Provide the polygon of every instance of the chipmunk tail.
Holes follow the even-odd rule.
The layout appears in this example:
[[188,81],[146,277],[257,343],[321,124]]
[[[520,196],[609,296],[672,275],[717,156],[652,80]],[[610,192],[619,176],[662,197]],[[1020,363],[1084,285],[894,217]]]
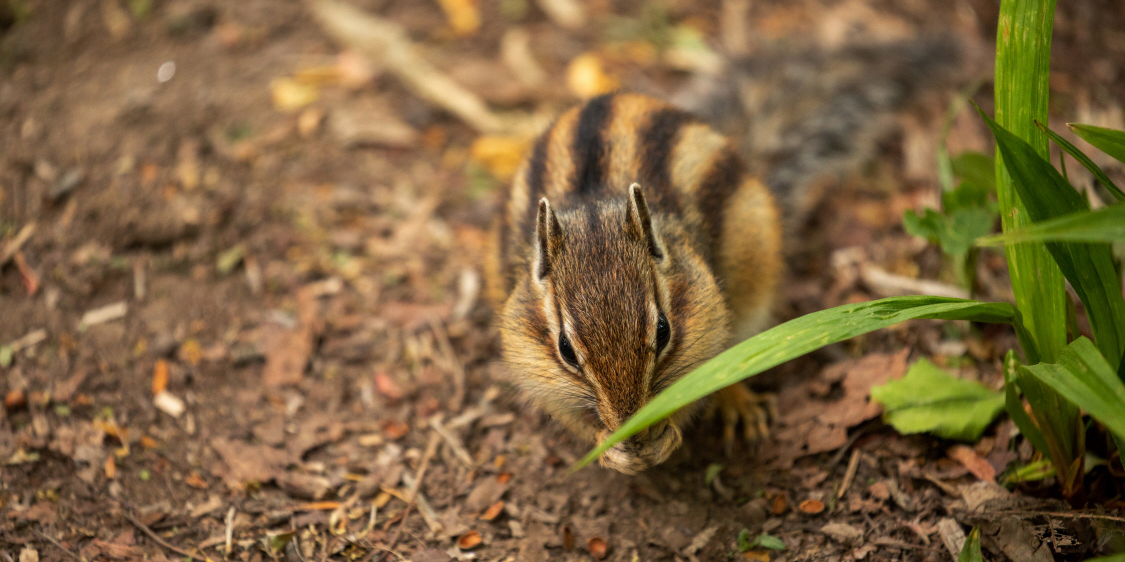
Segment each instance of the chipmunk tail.
[[951,34],[874,44],[850,45],[831,52],[811,50],[762,52],[730,62],[722,74],[699,78],[674,97],[675,102],[696,113],[738,142],[740,151],[752,171],[763,179],[785,209],[789,228],[799,225],[820,199],[822,188],[832,179],[856,170],[875,155],[879,142],[894,129],[896,113],[914,103],[924,93],[944,91],[967,82],[974,76],[964,42]]

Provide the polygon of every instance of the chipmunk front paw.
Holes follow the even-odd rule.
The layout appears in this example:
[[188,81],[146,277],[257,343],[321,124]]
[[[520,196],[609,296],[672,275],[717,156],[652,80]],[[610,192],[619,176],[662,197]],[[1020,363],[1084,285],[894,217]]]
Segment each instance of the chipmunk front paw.
[[718,391],[715,396],[715,405],[723,423],[723,439],[725,451],[728,456],[733,454],[736,443],[736,432],[741,421],[743,428],[742,435],[744,442],[752,446],[769,437],[769,419],[776,419],[775,395],[771,394],[761,394],[753,392],[741,383],[736,383]]

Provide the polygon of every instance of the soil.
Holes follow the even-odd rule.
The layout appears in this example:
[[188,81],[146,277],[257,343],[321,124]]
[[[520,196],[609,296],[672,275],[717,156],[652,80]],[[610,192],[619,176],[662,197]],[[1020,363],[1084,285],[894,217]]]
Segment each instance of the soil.
[[[420,98],[377,64],[353,83],[316,70],[350,68],[301,1],[16,0],[0,18],[0,347],[0,386],[5,396],[0,445],[0,552],[6,560],[236,559],[241,560],[587,560],[951,560],[940,522],[985,528],[987,556],[1000,561],[1013,533],[1026,531],[1058,559],[1079,559],[1120,545],[1121,488],[1101,483],[1081,513],[1052,501],[1021,505],[1019,518],[973,516],[970,489],[983,477],[948,440],[896,434],[873,414],[833,425],[792,418],[801,404],[865,406],[871,380],[894,378],[923,356],[993,388],[1001,386],[1000,359],[1016,340],[1006,329],[921,321],[847,342],[775,369],[761,377],[783,407],[772,442],[725,455],[717,421],[703,416],[670,461],[636,477],[592,467],[568,471],[587,450],[544,416],[520,404],[504,380],[491,313],[479,290],[485,235],[503,186],[471,153],[475,130]],[[884,141],[879,160],[837,185],[790,244],[790,277],[778,306],[779,319],[883,295],[876,283],[859,279],[848,264],[873,264],[902,277],[953,283],[939,251],[901,230],[902,211],[934,204],[939,189],[932,154],[950,96],[934,94],[901,119],[901,131]],[[517,24],[530,31],[534,51],[550,77],[564,77],[568,60],[607,43],[614,30],[661,17],[691,24],[715,44],[723,19],[719,8],[672,0],[662,12],[639,2],[590,2],[593,25],[567,32],[534,3],[516,0],[480,1],[481,28],[458,38],[437,1],[366,0],[355,4],[405,26],[426,55],[497,107],[554,113],[576,101],[559,78],[536,90],[493,77],[504,32]],[[1068,121],[1097,121],[1120,128],[1125,88],[1125,10],[1111,0],[1060,4],[1052,82],[1054,111]],[[851,2],[755,2],[751,27],[772,41],[829,31],[834,17],[876,35],[945,24],[986,45],[994,41],[996,4],[982,0],[939,9],[923,3]],[[661,65],[616,61],[613,67],[624,88],[668,95],[689,76]],[[998,471],[1032,453],[1001,420],[967,454]],[[990,150],[990,137],[967,113],[955,121],[949,149]],[[1005,299],[1003,256],[985,251],[981,298]],[[315,83],[315,101],[287,111],[281,78]],[[785,550],[769,550],[769,540],[738,552],[742,532],[781,539]],[[1057,495],[1049,481],[1025,486],[1016,498]]]

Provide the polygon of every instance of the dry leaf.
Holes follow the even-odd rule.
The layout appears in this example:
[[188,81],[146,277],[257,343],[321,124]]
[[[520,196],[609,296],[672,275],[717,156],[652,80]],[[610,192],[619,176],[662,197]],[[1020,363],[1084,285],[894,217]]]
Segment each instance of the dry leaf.
[[588,540],[587,548],[590,553],[595,559],[600,560],[604,559],[607,555],[608,551],[608,547],[606,541],[599,537],[595,537]]
[[525,152],[529,143],[526,138],[513,136],[486,135],[480,137],[473,142],[470,149],[470,155],[473,161],[486,167],[493,176],[503,181],[508,181],[513,177],[522,161]]
[[821,513],[825,508],[825,504],[821,501],[813,499],[809,499],[802,501],[797,508],[803,513],[813,515]]
[[299,82],[291,78],[282,77],[273,79],[270,84],[273,103],[276,109],[283,111],[294,111],[310,104],[317,100],[319,96],[319,92],[316,86]]
[[470,550],[480,545],[482,540],[478,531],[472,530],[460,536],[457,542],[458,547],[463,550]]
[[490,506],[485,512],[481,514],[479,518],[486,521],[490,521],[496,518],[501,512],[504,506],[504,501],[498,501]]
[[115,455],[109,455],[106,460],[104,464],[104,468],[105,474],[107,479],[115,479],[116,475]]
[[570,91],[579,98],[586,99],[616,90],[619,86],[618,81],[607,73],[604,68],[601,60],[596,54],[588,52],[578,56],[571,61],[567,70],[567,84]]
[[438,0],[455,35],[460,36],[465,36],[473,34],[480,28],[481,20],[477,0]]
[[982,457],[971,447],[964,445],[956,445],[949,448],[947,452],[948,456],[962,464],[966,469],[980,480],[991,483],[995,483],[995,469],[986,459]]
[[772,498],[771,503],[771,510],[774,515],[781,515],[788,509],[787,499],[787,495],[784,493],[779,493]]
[[157,395],[166,390],[168,382],[168,365],[166,359],[158,359],[155,364],[152,382],[152,394]]

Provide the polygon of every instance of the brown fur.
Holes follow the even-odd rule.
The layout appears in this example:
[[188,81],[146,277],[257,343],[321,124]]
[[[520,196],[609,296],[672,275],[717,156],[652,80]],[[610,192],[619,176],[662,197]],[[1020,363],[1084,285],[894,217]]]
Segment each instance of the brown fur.
[[[503,214],[493,229],[493,247],[487,265],[490,295],[499,311],[503,350],[514,383],[526,399],[550,413],[579,437],[596,442],[617,428],[662,389],[728,346],[733,332],[742,338],[765,326],[780,271],[780,226],[772,197],[759,180],[747,176],[729,141],[686,113],[641,95],[620,94],[600,97],[563,114],[539,140],[513,181]],[[608,451],[602,464],[631,474],[663,461],[681,443],[680,429],[691,415],[691,407]],[[667,318],[671,335],[664,350],[657,350],[656,327],[661,313]],[[576,369],[560,353],[560,335],[565,333],[579,363]]]

